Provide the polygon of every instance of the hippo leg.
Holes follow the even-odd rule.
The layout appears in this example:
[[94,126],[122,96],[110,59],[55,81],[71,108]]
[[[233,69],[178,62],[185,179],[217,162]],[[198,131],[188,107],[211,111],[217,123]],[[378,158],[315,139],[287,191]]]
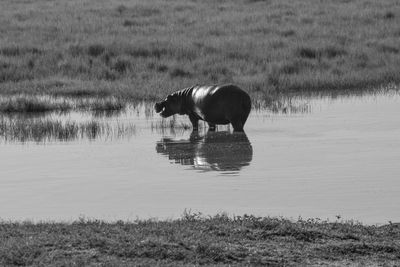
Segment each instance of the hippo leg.
[[231,121],[232,127],[233,125],[234,132],[244,132],[243,128],[244,126],[244,125],[240,119],[235,119],[237,120]]
[[216,129],[216,125],[211,123],[208,123],[209,127],[209,131],[215,131]]
[[198,131],[198,120],[195,116],[190,114],[189,117],[189,118],[191,122],[193,127],[193,131]]
[[243,127],[246,122],[249,115],[249,113],[244,113],[246,114],[242,114],[240,119],[242,124],[243,124]]

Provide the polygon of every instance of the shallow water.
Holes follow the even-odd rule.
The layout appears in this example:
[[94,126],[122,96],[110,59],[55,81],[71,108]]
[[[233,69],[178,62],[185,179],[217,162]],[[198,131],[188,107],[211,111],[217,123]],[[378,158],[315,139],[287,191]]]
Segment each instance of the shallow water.
[[[74,220],[81,216],[109,220],[130,220],[153,217],[162,219],[180,217],[185,209],[210,215],[220,212],[239,215],[246,213],[263,216],[283,216],[295,219],[299,216],[335,220],[338,214],[344,219],[354,219],[366,223],[383,223],[400,221],[398,209],[400,202],[400,95],[395,92],[382,94],[358,96],[297,98],[283,104],[281,112],[276,113],[269,110],[253,110],[245,127],[246,134],[231,133],[230,127],[219,127],[218,132],[208,134],[204,127],[196,134],[187,129],[188,119],[184,117],[175,117],[174,128],[170,128],[171,121],[162,121],[157,114],[153,114],[149,105],[132,107],[120,114],[105,116],[89,113],[79,113],[49,114],[39,118],[29,118],[33,124],[44,120],[74,123],[83,130],[73,137],[60,140],[58,133],[52,134],[45,132],[42,138],[23,131],[16,137],[14,132],[3,132],[0,143],[0,218],[22,220]],[[89,122],[96,122],[99,126],[95,132],[82,126]],[[2,120],[27,120],[27,118],[3,117]]]

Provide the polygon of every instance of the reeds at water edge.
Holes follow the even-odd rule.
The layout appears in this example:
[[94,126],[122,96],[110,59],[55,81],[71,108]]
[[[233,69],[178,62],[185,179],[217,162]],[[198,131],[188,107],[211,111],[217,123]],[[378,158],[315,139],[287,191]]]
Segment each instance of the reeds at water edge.
[[84,122],[66,121],[37,118],[9,118],[2,116],[4,117],[0,117],[0,139],[6,142],[27,142],[32,141],[36,142],[59,141],[71,141],[81,139],[93,140],[101,137],[108,138],[120,138],[136,134],[136,128],[134,124],[124,124],[118,123],[113,125],[94,120]]

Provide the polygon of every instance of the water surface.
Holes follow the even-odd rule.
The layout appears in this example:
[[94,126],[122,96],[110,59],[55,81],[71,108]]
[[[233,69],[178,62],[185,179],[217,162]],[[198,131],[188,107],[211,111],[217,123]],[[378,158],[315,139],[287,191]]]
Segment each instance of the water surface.
[[[32,124],[45,121],[57,121],[62,124],[69,123],[78,127],[77,134],[67,138],[61,138],[56,129],[49,130],[40,138],[40,132],[33,135],[20,129],[18,136],[12,132],[2,132],[0,148],[0,218],[7,220],[74,220],[80,216],[109,220],[130,220],[153,217],[162,219],[180,217],[185,208],[211,215],[220,212],[239,215],[246,213],[263,216],[283,216],[295,219],[299,216],[335,220],[338,214],[345,219],[354,219],[366,223],[386,223],[390,221],[400,221],[400,214],[397,210],[400,203],[400,97],[397,92],[359,96],[297,98],[283,104],[278,113],[267,110],[253,110],[245,127],[246,134],[232,133],[230,127],[219,127],[217,133],[208,132],[204,126],[197,134],[188,129],[189,119],[177,116],[174,122],[164,121],[151,111],[151,106],[144,104],[129,108],[120,114],[104,116],[90,113],[78,113],[50,114],[37,118],[29,118]],[[11,120],[28,120],[23,118],[2,116],[3,124]]]

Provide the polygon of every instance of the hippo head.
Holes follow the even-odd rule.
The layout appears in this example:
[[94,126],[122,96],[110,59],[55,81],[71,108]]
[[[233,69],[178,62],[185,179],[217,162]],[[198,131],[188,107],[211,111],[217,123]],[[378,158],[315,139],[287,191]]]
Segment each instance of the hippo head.
[[168,95],[166,99],[160,102],[157,102],[154,107],[156,112],[161,114],[161,116],[165,118],[181,112],[182,107],[182,103],[181,98],[177,95]]

